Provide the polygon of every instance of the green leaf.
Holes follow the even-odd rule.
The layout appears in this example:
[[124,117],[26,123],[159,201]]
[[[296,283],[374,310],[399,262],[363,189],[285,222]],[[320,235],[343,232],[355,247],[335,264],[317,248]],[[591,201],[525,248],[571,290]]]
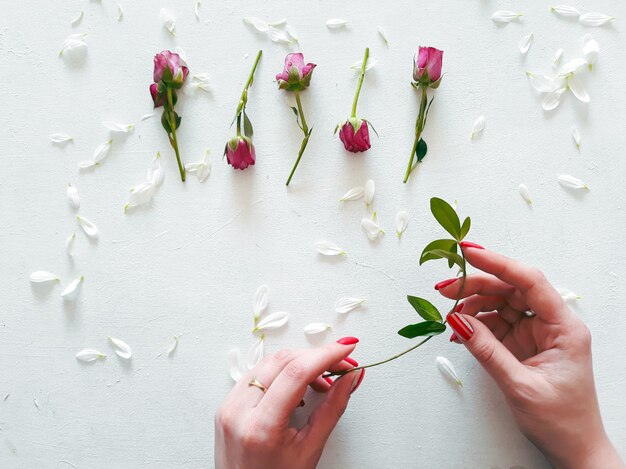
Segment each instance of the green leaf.
[[249,119],[247,114],[244,109],[243,113],[244,121],[244,133],[248,138],[252,138],[253,136],[253,127],[250,120]]
[[470,229],[471,225],[471,221],[470,217],[467,217],[464,221],[461,227],[460,236],[460,240],[464,239],[465,237],[468,233]]
[[464,269],[465,265],[465,262],[462,257],[458,254],[453,252],[440,249],[435,249],[430,251],[429,250],[429,254],[437,257],[438,258],[445,258],[451,261],[455,264],[459,266],[459,268]]
[[300,122],[298,109],[295,107],[291,107],[291,108],[294,113],[296,117],[296,121],[298,126],[303,130],[304,130]]
[[460,240],[461,227],[459,218],[453,207],[445,201],[439,198],[433,197],[430,202],[431,211],[433,215],[442,227],[457,240]]
[[440,322],[434,321],[427,321],[408,325],[398,331],[398,334],[406,338],[412,339],[413,338],[427,336],[431,336],[440,334],[446,330],[446,326]]
[[429,113],[432,103],[434,99],[434,95],[430,100],[426,108],[424,119],[424,124],[423,122],[422,128],[425,128],[427,121]]
[[425,141],[424,140],[420,138],[417,145],[416,150],[416,154],[417,162],[421,162],[426,155],[427,151],[427,145]]
[[[457,254],[457,250],[458,244],[456,243],[448,250],[452,253]],[[448,259],[448,264],[449,268],[452,268],[455,263],[453,259]]]
[[419,264],[421,265],[426,262],[430,260],[441,259],[441,256],[434,256],[428,252],[437,249],[447,250],[450,251],[456,246],[457,242],[456,240],[448,239],[439,239],[434,241],[433,241],[426,246],[421,254]]
[[425,299],[408,295],[407,298],[408,301],[418,314],[424,319],[428,321],[442,321],[442,317],[440,313],[436,307],[431,303]]
[[161,123],[163,127],[168,134],[171,133],[171,129],[167,115],[167,111],[164,110],[161,117]]

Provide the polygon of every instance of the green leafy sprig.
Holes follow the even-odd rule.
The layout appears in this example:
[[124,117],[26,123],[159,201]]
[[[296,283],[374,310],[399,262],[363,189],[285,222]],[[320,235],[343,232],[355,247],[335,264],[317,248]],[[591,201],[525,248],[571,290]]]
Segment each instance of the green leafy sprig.
[[248,91],[254,80],[254,75],[262,55],[262,50],[259,50],[256,57],[240,98],[235,116],[230,124],[236,123],[237,136],[240,137],[241,135],[242,122],[244,134],[247,138],[252,139],[253,135],[253,127],[246,111],[246,107],[248,99]]

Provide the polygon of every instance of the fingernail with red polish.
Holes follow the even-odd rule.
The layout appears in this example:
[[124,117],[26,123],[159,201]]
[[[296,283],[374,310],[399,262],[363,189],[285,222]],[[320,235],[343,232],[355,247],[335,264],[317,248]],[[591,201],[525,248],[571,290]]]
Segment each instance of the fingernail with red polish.
[[452,313],[447,316],[447,320],[449,324],[454,331],[458,339],[462,341],[466,341],[470,339],[473,335],[474,331],[472,327],[467,320],[457,313]]
[[328,383],[328,384],[333,385],[334,382],[330,377],[326,376],[322,378]]
[[455,307],[453,312],[459,313],[460,312],[461,312],[464,307],[464,303],[460,303]]
[[464,248],[468,248],[485,249],[484,247],[478,244],[472,242],[466,241],[462,241],[460,244],[460,246]]
[[355,392],[358,389],[362,382],[365,374],[365,369],[361,369],[360,372],[359,376],[355,378],[350,393],[351,394]]
[[355,367],[359,366],[358,365],[358,362],[350,357],[348,357],[344,358],[344,362],[345,361],[351,365]]
[[458,338],[455,333],[452,333],[449,339],[450,342],[460,343],[459,339]]
[[350,336],[342,338],[338,340],[337,339],[337,343],[344,345],[350,345],[355,344],[359,342],[359,339],[355,337],[351,337]]
[[452,278],[454,279],[448,279],[440,282],[435,285],[435,290],[439,290],[449,285],[450,285],[458,280],[457,278]]

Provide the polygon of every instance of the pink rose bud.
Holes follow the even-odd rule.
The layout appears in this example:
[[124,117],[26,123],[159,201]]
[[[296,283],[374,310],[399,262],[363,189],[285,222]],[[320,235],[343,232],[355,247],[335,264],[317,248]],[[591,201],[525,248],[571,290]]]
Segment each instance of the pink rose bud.
[[282,89],[290,91],[299,91],[309,87],[312,72],[316,65],[317,64],[310,63],[304,64],[304,58],[302,53],[290,53],[285,58],[284,69],[282,73],[276,75],[276,79],[278,83],[279,89]]
[[371,146],[367,121],[360,119],[351,118],[343,124],[340,130],[339,137],[347,151],[355,153],[367,151]]
[[413,77],[415,82],[422,83],[428,85],[437,81],[441,78],[442,70],[443,51],[432,47],[424,47],[420,46],[414,65]]
[[244,170],[250,165],[255,165],[255,150],[254,146],[249,138],[241,136],[235,136],[226,143],[224,154],[226,155],[228,163],[236,169]]
[[181,66],[181,60],[179,54],[166,50],[155,55],[154,60],[154,71],[153,76],[155,84],[162,81],[167,84],[174,85],[175,88],[181,88],[189,72],[187,66]]
[[162,107],[165,103],[167,98],[164,92],[159,92],[157,83],[154,83],[150,85],[150,93],[152,97],[154,104],[154,108]]

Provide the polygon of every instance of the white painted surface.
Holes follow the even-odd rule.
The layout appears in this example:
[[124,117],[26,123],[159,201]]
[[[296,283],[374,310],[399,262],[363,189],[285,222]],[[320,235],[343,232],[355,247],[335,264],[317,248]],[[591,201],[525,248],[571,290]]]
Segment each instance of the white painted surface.
[[[625,118],[624,3],[606,0],[584,6],[618,16],[614,27],[588,29],[549,13],[550,2],[471,1],[461,2],[363,1],[358,4],[322,2],[204,2],[197,22],[192,1],[121,1],[126,16],[118,23],[115,1],[14,2],[2,1],[0,60],[3,72],[0,154],[0,224],[2,312],[0,326],[0,465],[4,468],[200,468],[212,466],[213,414],[231,385],[226,366],[227,348],[249,346],[252,295],[261,282],[271,287],[270,309],[293,313],[288,329],[268,337],[267,350],[311,346],[301,331],[306,323],[320,320],[335,325],[325,341],[353,334],[361,339],[355,357],[363,362],[381,358],[408,345],[395,331],[413,317],[404,295],[420,294],[439,301],[431,285],[451,274],[441,265],[416,265],[423,244],[440,233],[426,209],[431,195],[459,201],[459,211],[474,218],[471,239],[542,268],[553,282],[585,296],[577,309],[593,331],[597,384],[607,431],[625,456],[626,412],[622,397],[626,383],[624,279],[626,275],[624,233]],[[371,370],[330,441],[320,467],[379,468],[435,467],[456,468],[548,467],[542,456],[518,433],[495,386],[464,349],[442,337],[392,365]],[[176,46],[186,49],[192,73],[210,72],[216,94],[180,98],[180,148],[186,162],[200,159],[207,145],[213,152],[214,171],[204,185],[191,176],[183,186],[158,118],[137,122],[152,107],[148,92],[154,52]],[[260,38],[240,21],[244,15],[287,20],[298,30],[306,59],[319,63],[304,101],[308,121],[316,128],[290,190],[283,187],[301,138],[287,103],[292,99],[272,83],[288,49]],[[602,49],[594,72],[584,77],[593,101],[587,106],[569,96],[556,112],[544,114],[525,77],[524,70],[548,70],[556,48],[565,47],[565,59],[579,55],[579,39],[591,31]],[[401,184],[418,102],[410,83],[412,54],[420,43],[444,48],[444,80],[433,105],[426,134],[430,153],[407,186]],[[258,165],[242,173],[233,171],[220,156],[243,83],[258,47],[265,50],[250,97],[249,111],[255,125]],[[358,113],[374,122],[380,135],[367,155],[347,155],[331,130],[348,115],[357,78],[349,66],[360,59],[367,44],[380,62],[366,77]],[[375,206],[389,234],[372,244],[359,227],[363,203],[338,204],[337,199],[349,188],[370,178],[378,184]],[[167,176],[151,207],[123,214],[129,188],[141,182],[155,151],[161,150]],[[79,174],[75,165],[107,138],[102,120],[138,123],[134,134],[115,142],[111,156],[93,173]],[[67,258],[63,241],[77,227],[64,195],[68,180],[80,190],[81,214],[96,222],[102,234],[96,243],[77,232],[75,261]],[[60,274],[64,285],[80,274],[86,278],[76,307],[63,306],[60,286],[37,292],[28,282],[30,272],[43,269]],[[88,31],[89,56],[83,67],[69,67],[56,55],[67,34]],[[312,247],[322,237],[343,245],[353,257],[392,274],[396,280],[346,261],[321,260]],[[451,358],[466,384],[462,392],[451,388],[435,367],[437,354]],[[331,308],[340,296],[366,296],[367,306],[342,319]],[[563,172],[581,178],[592,188],[589,194],[575,195],[560,188],[555,177]],[[488,20],[496,9],[523,10],[524,20],[500,27]],[[135,353],[130,364],[117,358],[107,341],[109,335],[126,340]],[[157,16],[162,5],[172,9],[178,21],[176,39],[169,38]],[[90,366],[77,362],[73,355],[86,346],[103,350],[109,357]],[[395,214],[401,209],[411,213],[410,226],[399,242],[393,233]],[[52,132],[69,132],[76,141],[60,149],[47,140]],[[519,56],[518,39],[533,30],[536,38],[527,56]],[[330,16],[351,19],[349,29],[329,31],[324,24]],[[486,131],[472,142],[468,136],[478,115],[486,115]],[[535,203],[530,209],[517,192],[519,183],[528,185]],[[569,131],[574,122],[582,132],[582,153],[577,152]],[[175,334],[182,334],[179,348],[170,359],[163,355]],[[378,35],[376,25],[385,27],[392,44],[387,49]],[[69,22],[83,9],[86,17],[73,29]]]

